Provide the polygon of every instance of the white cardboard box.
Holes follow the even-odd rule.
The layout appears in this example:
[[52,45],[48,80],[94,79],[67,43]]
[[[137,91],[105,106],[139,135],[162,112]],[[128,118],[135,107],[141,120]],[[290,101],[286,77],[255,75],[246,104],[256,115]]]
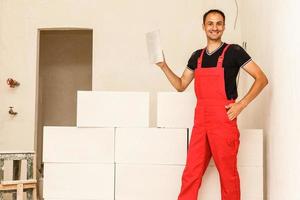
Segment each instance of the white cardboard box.
[[78,91],[77,96],[77,126],[80,127],[149,127],[149,92],[123,92],[101,91]]
[[180,190],[181,180],[181,176],[183,169],[184,165],[154,165],[120,164],[116,164],[116,191],[115,200],[175,200]]
[[114,128],[84,128],[56,126],[45,126],[43,136],[43,162],[85,162],[114,163]]
[[157,95],[157,126],[159,127],[180,128],[184,128],[193,127],[194,119],[194,112],[196,104],[196,98],[194,92],[158,92]]
[[84,164],[44,163],[44,170],[43,197],[47,199],[89,199],[110,200],[114,200],[114,164]]
[[263,166],[263,130],[261,129],[241,129],[240,132],[240,143],[238,157],[238,165],[241,166],[255,166],[259,167]]
[[177,129],[155,128],[116,128],[116,150],[115,155],[116,159],[116,163],[128,163],[169,164],[185,164],[186,160],[187,148],[187,129]]

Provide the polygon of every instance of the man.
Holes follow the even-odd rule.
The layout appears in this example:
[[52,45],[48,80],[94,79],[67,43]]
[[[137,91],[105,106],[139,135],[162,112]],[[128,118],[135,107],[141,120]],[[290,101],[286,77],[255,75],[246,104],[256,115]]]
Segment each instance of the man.
[[[189,59],[188,64],[181,77],[174,74],[165,61],[156,63],[162,70],[176,90],[180,92],[184,91],[195,77],[195,92],[197,99],[197,104],[195,110],[194,123],[185,166],[182,176],[182,180],[181,190],[177,200],[197,200],[198,192],[202,179],[204,173],[212,156],[214,160],[220,176],[222,200],[240,200],[240,181],[237,169],[237,156],[239,145],[239,140],[240,134],[237,125],[237,117],[241,112],[262,90],[267,85],[268,81],[265,75],[259,67],[239,45],[234,44],[230,45],[222,42],[221,37],[225,29],[225,16],[223,12],[219,10],[210,10],[204,14],[202,27],[206,34],[207,40],[207,45],[204,49],[196,50]],[[255,79],[255,81],[249,91],[241,100],[236,102],[237,94],[236,78],[240,68],[242,68]]]

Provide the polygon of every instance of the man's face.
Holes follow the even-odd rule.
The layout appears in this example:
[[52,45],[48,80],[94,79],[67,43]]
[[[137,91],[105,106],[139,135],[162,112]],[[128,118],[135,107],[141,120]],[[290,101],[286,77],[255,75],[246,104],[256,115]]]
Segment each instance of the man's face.
[[213,40],[220,40],[223,33],[225,29],[225,23],[223,17],[218,13],[209,13],[206,18],[205,23],[204,25],[203,23],[203,29],[205,32],[208,38],[208,39]]

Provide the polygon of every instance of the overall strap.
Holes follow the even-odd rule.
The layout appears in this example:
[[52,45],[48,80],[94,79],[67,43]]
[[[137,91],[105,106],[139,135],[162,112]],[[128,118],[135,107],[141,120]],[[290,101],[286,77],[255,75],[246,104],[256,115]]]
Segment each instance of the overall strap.
[[202,67],[202,63],[204,52],[206,51],[206,47],[203,49],[202,50],[200,56],[198,60],[198,66],[197,67],[201,68]]
[[225,53],[230,45],[231,44],[227,44],[225,48],[224,48],[222,53],[219,57],[217,63],[217,67],[223,68],[222,67]]

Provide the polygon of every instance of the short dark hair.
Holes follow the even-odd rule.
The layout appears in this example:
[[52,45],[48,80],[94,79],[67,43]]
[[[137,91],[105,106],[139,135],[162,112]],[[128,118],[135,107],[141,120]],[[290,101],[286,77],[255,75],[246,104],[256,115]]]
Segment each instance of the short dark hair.
[[213,13],[217,13],[221,15],[222,15],[222,16],[224,20],[224,24],[225,22],[225,14],[220,10],[216,9],[212,9],[208,11],[203,15],[203,24],[205,24],[205,21],[208,14]]

